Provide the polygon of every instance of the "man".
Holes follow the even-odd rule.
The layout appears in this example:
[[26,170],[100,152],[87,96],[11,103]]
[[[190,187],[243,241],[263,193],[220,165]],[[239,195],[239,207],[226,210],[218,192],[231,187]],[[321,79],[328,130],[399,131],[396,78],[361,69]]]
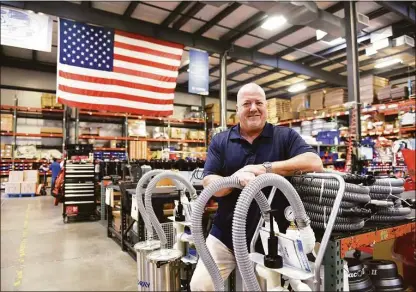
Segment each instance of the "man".
[[52,171],[51,188],[51,194],[52,194],[55,184],[56,179],[58,176],[61,169],[61,167],[60,163],[58,163],[56,158],[53,158],[53,162],[50,167],[51,173]]
[[[322,162],[313,149],[293,130],[289,128],[274,126],[266,122],[267,116],[266,97],[262,88],[256,84],[250,83],[241,87],[237,95],[237,114],[240,120],[239,124],[226,131],[220,133],[214,136],[210,145],[204,169],[204,177],[203,184],[205,188],[214,181],[222,177],[235,175],[239,180],[242,186],[245,186],[257,176],[268,172],[291,177],[296,171],[307,172],[319,172],[323,170]],[[218,202],[218,208],[210,234],[207,239],[207,246],[219,268],[222,278],[226,279],[236,266],[232,243],[232,222],[234,209],[241,190],[233,189],[223,189],[215,194]],[[199,260],[191,282],[191,291],[213,291],[214,287],[210,276],[203,263]],[[271,207],[280,211],[276,219],[279,225],[279,229],[284,233],[289,224],[283,214],[284,210],[289,204],[283,194],[277,191]],[[254,203],[250,208],[247,218],[251,218],[247,223],[247,241],[250,242],[260,217],[258,206]],[[270,192],[271,187],[262,190],[267,197]]]

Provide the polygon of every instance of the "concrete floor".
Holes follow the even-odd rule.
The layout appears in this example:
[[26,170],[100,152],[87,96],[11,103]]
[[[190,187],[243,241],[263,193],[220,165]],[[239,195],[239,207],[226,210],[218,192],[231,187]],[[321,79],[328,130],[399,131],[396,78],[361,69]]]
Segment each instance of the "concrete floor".
[[1,204],[1,291],[57,291],[61,290],[84,291],[88,290],[127,291],[137,291],[136,262],[127,254],[111,239],[107,238],[104,222],[80,222],[64,224],[62,218],[62,205],[54,206],[52,197],[16,198],[6,198],[2,193]]

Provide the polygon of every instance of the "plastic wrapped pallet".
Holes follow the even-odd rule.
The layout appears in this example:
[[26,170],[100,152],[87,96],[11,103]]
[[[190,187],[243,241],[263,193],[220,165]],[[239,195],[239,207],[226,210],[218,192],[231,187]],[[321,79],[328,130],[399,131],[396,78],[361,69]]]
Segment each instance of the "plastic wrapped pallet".
[[9,174],[9,180],[7,181],[12,182],[19,182],[19,183],[23,181],[24,179],[24,175],[23,171],[10,171]]
[[5,193],[8,194],[18,194],[22,193],[20,191],[21,183],[19,182],[10,182],[10,181],[5,183]]
[[38,180],[38,171],[36,170],[24,170],[23,173],[23,181],[28,182],[37,182]]
[[35,182],[23,182],[19,185],[21,185],[21,189],[20,190],[21,194],[34,194],[36,193],[37,183]]

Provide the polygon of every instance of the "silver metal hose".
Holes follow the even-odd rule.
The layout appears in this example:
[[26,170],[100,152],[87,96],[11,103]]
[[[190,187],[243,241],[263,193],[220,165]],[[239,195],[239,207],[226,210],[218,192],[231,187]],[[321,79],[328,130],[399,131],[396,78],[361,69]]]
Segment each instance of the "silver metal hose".
[[[195,200],[197,197],[195,188],[190,184],[190,182],[177,172],[169,171],[164,171],[153,178],[148,185],[146,189],[145,196],[145,207],[148,214],[151,222],[156,231],[157,234],[161,242],[161,249],[165,248],[167,243],[167,239],[162,227],[154,211],[151,200],[153,191],[157,184],[161,179],[168,178],[181,182],[190,193],[191,200]],[[153,239],[153,229],[151,229],[150,235],[150,239]]]
[[[371,193],[368,195],[372,198],[370,199],[382,200],[386,199],[391,195],[387,193]],[[400,194],[395,194],[395,196],[399,195]],[[392,198],[394,198],[393,196]]]
[[[330,206],[332,207],[335,201],[334,199],[330,198],[320,198],[316,196],[312,197],[302,197],[302,201],[305,202],[321,205]],[[354,202],[342,201],[340,207],[343,208],[350,208],[354,207],[358,205],[358,203]]]
[[[219,271],[218,267],[214,261],[207,247],[203,232],[202,221],[203,214],[207,203],[215,193],[225,188],[242,188],[237,177],[224,177],[214,181],[206,188],[202,191],[198,198],[194,201],[191,219],[191,233],[192,233],[195,246],[200,257],[211,277],[216,291],[224,291],[224,282]],[[268,202],[263,193],[259,192],[255,197],[256,200],[260,207],[260,210],[267,211],[270,209]],[[269,222],[269,218],[266,215],[265,220]]]
[[[323,184],[323,187],[328,189],[337,190],[339,189],[339,182],[335,180],[327,180],[308,177],[296,176],[291,179],[291,182],[295,185],[303,185],[308,186],[317,187],[321,188]],[[349,183],[346,183],[345,191],[348,193],[352,193],[367,194],[369,193],[369,188],[365,186],[362,186]]]
[[[329,217],[329,213],[324,216],[324,214],[317,213],[306,210],[307,213],[311,220],[311,221],[320,222],[328,222]],[[362,221],[363,219],[359,217],[341,217],[337,216],[335,222],[337,224],[345,224],[356,223]]]
[[[362,229],[364,226],[365,222],[364,220],[360,220],[359,222],[345,224],[339,223],[335,223],[333,227],[333,230],[336,231],[354,231]],[[311,221],[311,225],[313,228],[324,229],[326,228],[326,224],[324,222],[320,221],[319,222],[315,221]]]
[[[323,197],[335,198],[337,194],[337,190],[328,189],[324,188],[322,191],[321,187],[314,187],[303,185],[294,185],[295,189],[299,192],[300,195],[308,195],[321,196],[321,192]],[[353,193],[345,192],[343,198],[344,201],[349,201],[363,203],[368,203],[371,199],[369,195],[367,194]]]
[[[324,206],[313,204],[315,203],[304,202],[304,206],[307,211],[309,211],[322,214],[332,212],[332,210],[333,208],[329,206]],[[351,214],[351,208],[339,208],[337,212],[337,216],[345,216],[349,214]],[[359,215],[360,212],[358,210],[356,215],[355,216]],[[358,208],[359,210],[362,208]]]
[[282,176],[275,174],[264,174],[259,176],[258,176],[247,186],[243,190],[238,199],[234,212],[232,227],[232,237],[237,264],[238,266],[246,287],[248,291],[261,291],[260,287],[255,275],[253,265],[249,257],[247,245],[246,232],[246,228],[247,214],[250,206],[255,196],[265,187],[270,186],[274,186],[281,190],[286,197],[293,209],[296,221],[301,229],[309,225],[310,220],[307,215],[300,198],[293,186]]

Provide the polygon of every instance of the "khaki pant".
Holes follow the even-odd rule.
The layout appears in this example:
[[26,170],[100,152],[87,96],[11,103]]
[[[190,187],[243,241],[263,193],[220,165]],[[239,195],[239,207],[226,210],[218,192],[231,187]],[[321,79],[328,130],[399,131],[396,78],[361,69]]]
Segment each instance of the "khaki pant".
[[[233,254],[222,242],[212,235],[208,235],[206,242],[207,246],[213,258],[219,269],[221,276],[225,281],[231,273],[236,267],[236,262],[235,258]],[[214,285],[210,275],[201,260],[199,260],[193,275],[190,285],[191,291],[214,291]]]

